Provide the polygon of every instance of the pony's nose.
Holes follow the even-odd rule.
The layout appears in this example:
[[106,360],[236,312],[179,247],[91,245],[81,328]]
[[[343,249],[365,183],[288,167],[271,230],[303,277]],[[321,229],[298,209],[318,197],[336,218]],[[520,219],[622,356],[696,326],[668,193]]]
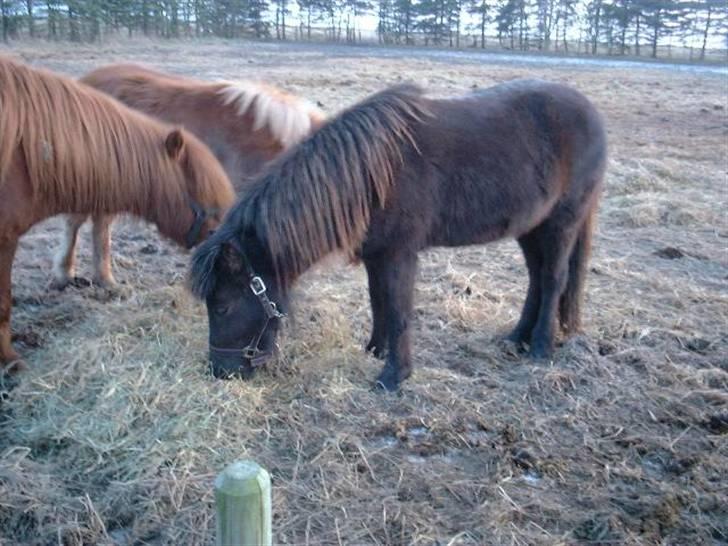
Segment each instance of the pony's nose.
[[235,356],[221,356],[217,354],[211,354],[209,360],[210,370],[213,376],[218,379],[230,379],[237,378],[248,379],[252,377],[254,373],[254,369],[249,360]]

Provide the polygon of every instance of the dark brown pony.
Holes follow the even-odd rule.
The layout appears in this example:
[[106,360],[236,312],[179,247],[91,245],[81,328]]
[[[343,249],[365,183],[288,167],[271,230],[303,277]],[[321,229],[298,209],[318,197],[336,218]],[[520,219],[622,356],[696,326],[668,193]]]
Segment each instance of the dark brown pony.
[[[85,76],[80,81],[114,97],[129,106],[161,120],[181,125],[205,142],[223,166],[237,191],[241,191],[260,171],[263,166],[290,146],[295,145],[323,123],[324,114],[308,102],[274,87],[257,82],[206,82],[158,72],[141,66],[130,64],[117,64],[98,69]],[[114,285],[110,254],[110,226],[114,216],[102,215],[93,217],[94,283],[101,285]],[[87,215],[71,215],[66,218],[66,231],[62,248],[57,255],[54,270],[54,286],[61,289],[73,280],[76,243],[79,229],[87,219]]]
[[449,101],[428,99],[415,87],[399,86],[373,96],[342,113],[270,167],[233,208],[219,230],[197,249],[192,261],[191,288],[196,295],[206,300],[210,327],[210,358],[215,376],[248,375],[270,354],[292,282],[327,253],[341,251],[361,257],[367,269],[374,327],[367,349],[387,358],[377,384],[392,390],[411,374],[411,318],[418,251],[431,246],[457,246],[484,243],[506,237],[516,237],[523,250],[529,273],[529,286],[521,318],[509,338],[528,345],[533,358],[550,356],[559,322],[567,333],[580,327],[580,307],[594,217],[606,162],[606,139],[600,115],[584,96],[566,86],[538,81],[516,81]]
[[11,345],[10,327],[11,295],[11,269],[19,237],[37,222],[60,213],[106,214],[130,213],[155,223],[162,234],[182,245],[190,247],[205,238],[234,200],[234,191],[223,169],[204,144],[190,133],[156,121],[126,107],[102,93],[63,77],[0,57],[0,367],[19,360]]

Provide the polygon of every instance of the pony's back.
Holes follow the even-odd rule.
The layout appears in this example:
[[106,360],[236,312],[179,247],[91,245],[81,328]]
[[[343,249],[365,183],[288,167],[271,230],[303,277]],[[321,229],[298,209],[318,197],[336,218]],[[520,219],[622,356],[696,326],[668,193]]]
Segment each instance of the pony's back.
[[325,121],[324,113],[307,101],[273,86],[254,81],[226,82],[211,82],[160,72],[136,64],[118,64],[99,68],[84,76],[81,81],[115,97],[126,104],[163,120],[183,124],[203,139],[208,135],[215,135],[208,143],[214,151],[214,144],[222,138],[228,138],[238,153],[249,154],[261,153],[258,149],[276,147],[275,154],[299,142]]

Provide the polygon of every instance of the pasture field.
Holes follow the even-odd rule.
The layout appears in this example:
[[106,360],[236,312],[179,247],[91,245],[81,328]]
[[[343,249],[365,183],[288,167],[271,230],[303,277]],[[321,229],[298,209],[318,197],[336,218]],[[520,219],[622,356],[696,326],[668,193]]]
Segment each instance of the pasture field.
[[[275,544],[554,545],[558,544],[701,545],[728,543],[728,111],[728,75],[655,68],[498,64],[410,55],[407,50],[381,56],[356,49],[223,42],[142,42],[81,46],[24,43],[2,51],[75,77],[109,62],[134,61],[201,78],[262,79],[309,98],[330,114],[387,85],[408,79],[423,85],[435,96],[458,94],[518,77],[538,77],[572,84],[592,99],[604,115],[609,133],[610,159],[588,281],[584,335],[565,341],[551,362],[531,361],[497,340],[518,318],[527,280],[523,260],[513,240],[482,247],[431,250],[422,254],[417,287],[414,338],[416,370],[398,395],[374,392],[371,384],[382,364],[363,352],[370,324],[365,271],[333,258],[303,276],[278,360],[251,381],[215,381],[206,372],[207,326],[204,306],[187,293],[184,280],[189,257],[157,237],[154,229],[129,220],[117,224],[113,248],[118,289],[72,288],[60,293],[49,290],[52,255],[61,237],[58,219],[37,226],[24,238],[15,264],[13,324],[17,346],[31,367],[24,375],[0,381],[0,545],[214,544],[213,477],[237,458],[253,457],[271,472]],[[85,229],[79,272],[90,276],[90,243]]]

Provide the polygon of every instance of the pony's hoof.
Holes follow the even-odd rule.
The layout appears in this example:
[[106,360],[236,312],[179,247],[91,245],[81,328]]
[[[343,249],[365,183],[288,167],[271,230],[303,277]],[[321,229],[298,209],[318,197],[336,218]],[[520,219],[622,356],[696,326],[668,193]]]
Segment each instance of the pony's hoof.
[[373,356],[378,359],[383,360],[386,355],[386,349],[378,344],[372,341],[370,341],[366,346],[365,351]]
[[54,279],[51,283],[50,287],[55,290],[62,291],[69,287],[78,288],[86,288],[92,285],[92,282],[84,277],[80,277],[74,276],[75,277],[64,278],[60,278]]
[[524,343],[515,341],[509,338],[511,336],[505,336],[496,339],[496,345],[504,354],[514,358],[519,358],[525,351]]
[[398,371],[391,367],[385,366],[375,381],[375,389],[391,392],[397,392],[399,389],[401,384],[406,378],[410,376],[411,372],[407,371]]

